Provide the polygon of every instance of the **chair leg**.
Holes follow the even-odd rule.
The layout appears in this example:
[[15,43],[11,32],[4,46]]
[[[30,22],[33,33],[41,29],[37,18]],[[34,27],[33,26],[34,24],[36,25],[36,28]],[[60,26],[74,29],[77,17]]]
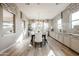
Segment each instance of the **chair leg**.
[[40,47],[42,47],[42,41],[40,44]]

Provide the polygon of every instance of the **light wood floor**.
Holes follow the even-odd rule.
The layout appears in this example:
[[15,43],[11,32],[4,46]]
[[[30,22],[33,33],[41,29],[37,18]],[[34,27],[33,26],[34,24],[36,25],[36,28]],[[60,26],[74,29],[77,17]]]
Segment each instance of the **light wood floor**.
[[48,40],[48,44],[45,46],[41,48],[38,48],[40,47],[34,48],[34,47],[30,45],[30,38],[22,40],[17,42],[10,48],[0,53],[1,56],[77,56],[77,54],[66,47],[60,43],[50,37],[48,37],[47,42]]

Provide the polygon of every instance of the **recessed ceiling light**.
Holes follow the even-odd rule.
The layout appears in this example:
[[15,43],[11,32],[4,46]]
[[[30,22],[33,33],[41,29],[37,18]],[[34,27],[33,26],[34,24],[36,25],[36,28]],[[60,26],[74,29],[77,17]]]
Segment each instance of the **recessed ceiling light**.
[[37,5],[40,5],[40,3],[37,3]]
[[59,5],[59,3],[56,3],[56,5]]
[[25,5],[30,5],[30,3],[25,3]]

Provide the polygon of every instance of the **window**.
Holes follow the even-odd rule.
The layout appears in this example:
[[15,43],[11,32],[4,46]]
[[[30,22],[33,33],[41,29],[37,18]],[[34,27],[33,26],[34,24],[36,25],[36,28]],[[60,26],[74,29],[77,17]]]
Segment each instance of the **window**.
[[5,35],[10,33],[14,33],[15,31],[14,27],[16,26],[14,24],[15,20],[14,22],[15,18],[15,15],[11,13],[4,9],[3,10],[3,30]]
[[72,30],[74,27],[78,27],[79,25],[79,11],[78,11],[72,14]]
[[43,31],[47,31],[48,29],[48,23],[40,21],[36,21],[38,22],[33,23],[31,26],[34,31],[39,31],[37,30]]
[[48,30],[48,23],[45,23],[44,21],[44,30]]
[[58,27],[58,29],[62,29],[62,25],[61,20],[60,18],[57,23]]

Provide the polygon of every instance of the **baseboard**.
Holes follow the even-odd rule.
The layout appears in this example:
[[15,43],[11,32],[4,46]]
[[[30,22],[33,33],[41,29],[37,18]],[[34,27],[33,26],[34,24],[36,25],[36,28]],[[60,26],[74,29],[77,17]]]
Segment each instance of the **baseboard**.
[[63,45],[69,49],[74,52],[78,55],[79,55],[79,53],[75,51],[69,47],[62,43],[57,40],[51,36],[48,37],[50,37]]

